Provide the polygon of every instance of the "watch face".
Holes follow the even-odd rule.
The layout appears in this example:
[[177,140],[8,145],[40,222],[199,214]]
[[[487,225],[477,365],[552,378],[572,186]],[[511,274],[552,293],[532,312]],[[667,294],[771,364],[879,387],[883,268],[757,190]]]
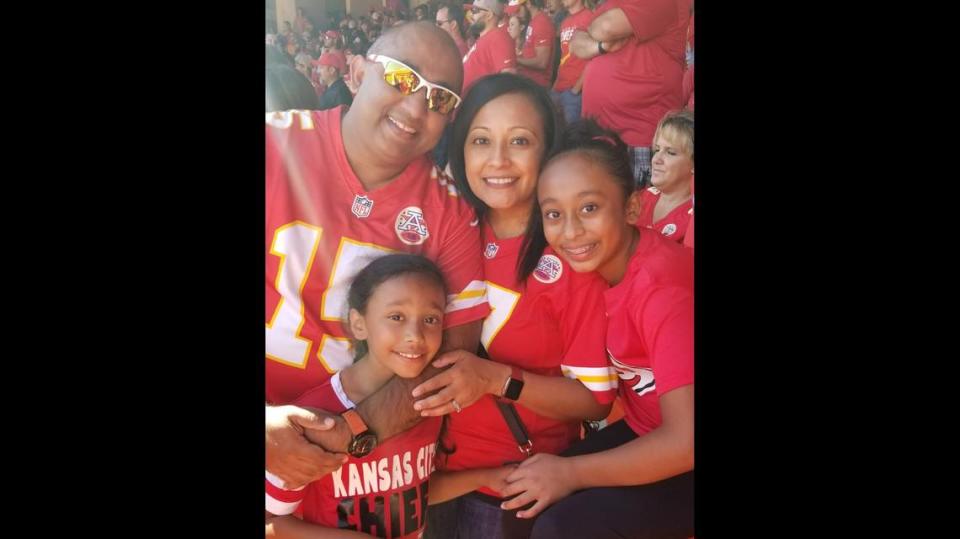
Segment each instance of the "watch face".
[[524,381],[519,380],[511,378],[504,393],[504,397],[514,401],[518,399],[520,395],[522,389],[524,385]]
[[377,437],[372,433],[367,432],[359,435],[352,440],[348,449],[349,454],[355,457],[362,457],[367,455],[374,450],[377,444]]

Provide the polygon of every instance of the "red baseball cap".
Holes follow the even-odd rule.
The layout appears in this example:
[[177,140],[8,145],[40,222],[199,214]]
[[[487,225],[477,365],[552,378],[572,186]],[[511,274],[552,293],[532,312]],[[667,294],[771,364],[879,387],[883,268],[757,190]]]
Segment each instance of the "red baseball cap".
[[319,59],[312,62],[313,65],[318,66],[325,65],[337,68],[340,74],[345,74],[346,70],[346,63],[344,57],[339,54],[327,52],[322,54]]
[[340,33],[334,30],[329,30],[324,33],[325,38],[326,37],[330,37],[328,38],[336,39],[340,37]]

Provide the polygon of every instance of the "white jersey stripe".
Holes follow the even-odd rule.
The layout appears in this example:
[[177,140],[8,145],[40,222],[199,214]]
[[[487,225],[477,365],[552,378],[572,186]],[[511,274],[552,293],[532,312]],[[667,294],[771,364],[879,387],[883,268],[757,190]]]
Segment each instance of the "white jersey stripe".
[[291,502],[290,503],[282,502],[271,497],[269,493],[265,493],[265,510],[275,515],[288,515],[293,513],[301,503],[301,501]]
[[595,392],[603,392],[611,390],[617,389],[618,386],[616,382],[611,383],[607,383],[587,382],[581,380],[585,387]]
[[566,365],[561,364],[561,368],[565,376],[570,376],[571,372],[578,376],[595,377],[616,377],[616,372],[612,366],[596,367],[586,367]]
[[343,371],[339,371],[331,377],[331,386],[343,406],[347,408],[354,408],[357,406],[348,398],[342,385],[340,374]]
[[615,371],[610,367],[599,368],[589,367],[578,367],[561,365],[563,375],[568,378],[577,379],[589,389],[593,391],[600,392],[611,390],[617,388],[619,379]]
[[487,302],[486,282],[473,280],[458,294],[454,295],[452,294],[447,296],[447,305],[444,311],[448,313],[460,310],[464,310]]
[[297,491],[301,490],[305,488],[305,486],[302,486],[296,489],[287,489],[283,480],[282,480],[277,476],[266,470],[265,471],[265,477],[271,484],[279,489],[293,491]]

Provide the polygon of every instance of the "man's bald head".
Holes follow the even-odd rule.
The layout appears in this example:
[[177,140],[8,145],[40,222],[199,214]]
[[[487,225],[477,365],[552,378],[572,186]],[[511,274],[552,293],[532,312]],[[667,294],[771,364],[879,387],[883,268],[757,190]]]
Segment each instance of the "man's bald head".
[[387,30],[369,48],[368,54],[381,54],[395,58],[411,66],[432,82],[446,86],[459,94],[462,87],[463,75],[462,60],[457,45],[448,33],[433,22],[420,21],[407,23]]

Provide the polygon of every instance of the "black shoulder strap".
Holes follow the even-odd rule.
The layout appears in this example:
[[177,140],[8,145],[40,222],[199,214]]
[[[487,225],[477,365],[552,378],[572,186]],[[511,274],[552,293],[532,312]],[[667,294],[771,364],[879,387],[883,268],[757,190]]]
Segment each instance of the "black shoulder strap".
[[[532,454],[533,446],[533,442],[529,439],[529,434],[518,413],[513,403],[507,402],[501,399],[494,397],[496,403],[508,427],[518,444],[518,450],[524,455],[524,459]],[[478,356],[490,360],[489,356],[483,345],[478,346]]]

